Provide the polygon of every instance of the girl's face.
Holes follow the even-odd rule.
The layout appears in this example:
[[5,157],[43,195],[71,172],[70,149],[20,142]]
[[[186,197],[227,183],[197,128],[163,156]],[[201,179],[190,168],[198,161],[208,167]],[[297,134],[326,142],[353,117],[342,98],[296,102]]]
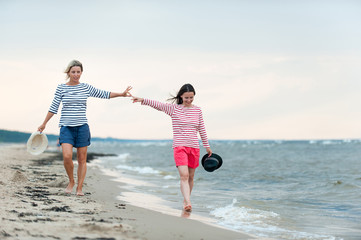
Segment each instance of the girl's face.
[[70,82],[75,83],[79,83],[80,78],[82,74],[81,67],[79,66],[73,66],[70,70],[68,74],[70,79]]
[[182,105],[183,104],[186,107],[191,107],[192,105],[192,103],[194,99],[194,92],[186,92],[182,94],[181,97],[183,101]]

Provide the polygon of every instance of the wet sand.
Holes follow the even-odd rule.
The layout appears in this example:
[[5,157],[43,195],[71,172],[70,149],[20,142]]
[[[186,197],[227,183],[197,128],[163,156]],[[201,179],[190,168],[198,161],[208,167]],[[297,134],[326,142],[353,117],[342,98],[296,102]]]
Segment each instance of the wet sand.
[[[119,183],[113,182],[109,176],[102,175],[96,166],[89,166],[83,189],[85,196],[80,197],[75,195],[75,186],[72,195],[63,193],[67,184],[67,180],[60,153],[46,152],[38,156],[34,156],[26,152],[26,145],[0,145],[0,215],[0,239],[110,239],[187,240],[197,239],[202,240],[255,239],[249,235],[216,227],[191,219],[173,216],[142,208],[121,201],[116,198],[122,190],[118,187]],[[96,157],[96,154],[89,154],[89,158]]]

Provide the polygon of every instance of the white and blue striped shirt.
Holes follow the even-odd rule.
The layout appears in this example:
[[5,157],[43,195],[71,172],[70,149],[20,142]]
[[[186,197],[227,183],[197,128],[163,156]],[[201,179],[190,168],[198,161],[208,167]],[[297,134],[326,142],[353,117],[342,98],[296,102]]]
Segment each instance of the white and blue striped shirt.
[[62,102],[61,118],[60,119],[59,126],[69,126],[73,127],[76,126],[80,126],[87,123],[86,113],[87,101],[87,97],[93,97],[106,99],[110,99],[110,92],[94,88],[94,87],[86,83],[80,83],[77,85],[72,86],[64,84],[59,84],[57,87],[54,98],[50,107],[49,112],[57,114],[59,107],[60,103]]

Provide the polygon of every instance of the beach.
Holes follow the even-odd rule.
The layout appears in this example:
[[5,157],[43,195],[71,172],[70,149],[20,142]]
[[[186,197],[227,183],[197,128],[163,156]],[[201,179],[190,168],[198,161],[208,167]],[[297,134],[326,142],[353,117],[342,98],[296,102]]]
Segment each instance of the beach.
[[[254,237],[240,232],[228,230],[183,217],[173,216],[132,205],[117,198],[122,189],[117,182],[112,181],[111,177],[103,175],[96,166],[88,166],[87,176],[83,190],[86,195],[81,197],[74,194],[75,188],[71,195],[65,194],[64,190],[68,183],[60,152],[46,152],[37,156],[27,153],[25,144],[5,144],[0,146],[0,199],[1,203],[0,220],[0,239],[7,239],[147,239],[151,240],[176,239],[190,240],[195,239],[203,240],[254,239]],[[75,163],[75,172],[77,167]]]

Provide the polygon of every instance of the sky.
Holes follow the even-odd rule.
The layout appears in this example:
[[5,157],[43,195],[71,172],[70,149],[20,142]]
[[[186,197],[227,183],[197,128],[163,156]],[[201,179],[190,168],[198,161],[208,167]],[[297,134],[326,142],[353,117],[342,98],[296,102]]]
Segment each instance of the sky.
[[[357,0],[207,0],[180,1],[140,0],[80,0],[76,1],[0,0],[0,79],[1,83],[0,106],[0,129],[34,132],[43,121],[49,109],[57,85],[66,82],[64,71],[70,60],[77,59],[83,63],[84,69],[81,80],[98,88],[120,93],[128,86],[133,86],[132,95],[165,102],[171,95],[175,95],[183,84],[190,83],[195,87],[196,93],[194,104],[201,107],[209,139],[277,139],[281,140],[310,139],[361,139],[361,67],[361,1]],[[103,99],[89,98],[87,112],[88,120],[93,137],[107,137],[131,139],[172,139],[171,119],[168,115],[140,104],[133,104],[129,98]],[[50,120],[44,132],[50,134],[59,134],[60,108],[59,113]]]

